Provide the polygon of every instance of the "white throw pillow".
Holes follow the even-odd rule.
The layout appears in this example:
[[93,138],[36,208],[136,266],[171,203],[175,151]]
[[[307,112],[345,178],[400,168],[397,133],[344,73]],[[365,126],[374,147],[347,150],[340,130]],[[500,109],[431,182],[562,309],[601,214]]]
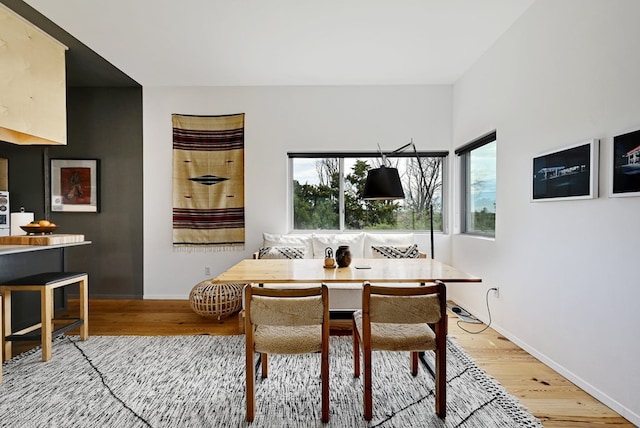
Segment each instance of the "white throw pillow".
[[313,258],[319,259],[325,257],[325,251],[327,247],[330,247],[333,251],[334,258],[338,247],[346,245],[349,246],[352,258],[364,258],[364,233],[341,233],[339,234],[313,234],[312,242],[313,248]]
[[385,258],[389,259],[410,258],[419,258],[419,252],[417,244],[414,244],[409,246],[373,246],[371,247],[373,255],[373,258]]
[[368,233],[365,234],[364,247],[364,258],[372,258],[373,256],[371,246],[409,246],[415,244],[415,238],[413,233]]
[[300,259],[304,258],[305,248],[301,247],[277,246],[279,247],[263,247],[259,249],[258,256],[259,259]]
[[281,234],[263,233],[263,247],[304,247],[305,251],[304,258],[312,258],[313,254],[312,238],[312,234]]

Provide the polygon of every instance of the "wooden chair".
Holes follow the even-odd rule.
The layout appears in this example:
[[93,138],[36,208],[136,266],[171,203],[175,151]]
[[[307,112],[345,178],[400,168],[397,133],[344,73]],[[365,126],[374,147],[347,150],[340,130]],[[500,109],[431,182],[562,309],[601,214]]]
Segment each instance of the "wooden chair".
[[433,285],[406,287],[389,287],[373,286],[368,283],[364,283],[362,309],[353,313],[354,377],[360,377],[360,348],[362,347],[364,362],[364,418],[369,421],[372,417],[372,380],[371,376],[372,350],[399,351],[409,351],[411,356],[411,371],[413,376],[417,376],[419,351],[435,350],[435,404],[437,416],[444,419],[446,415],[446,291],[444,283],[438,281]]
[[323,283],[321,287],[281,289],[267,288],[249,285],[245,287],[246,382],[246,419],[251,423],[255,418],[255,377],[254,352],[261,353],[262,379],[268,376],[268,354],[296,354],[321,352],[322,414],[322,422],[329,422],[329,320],[328,287]]

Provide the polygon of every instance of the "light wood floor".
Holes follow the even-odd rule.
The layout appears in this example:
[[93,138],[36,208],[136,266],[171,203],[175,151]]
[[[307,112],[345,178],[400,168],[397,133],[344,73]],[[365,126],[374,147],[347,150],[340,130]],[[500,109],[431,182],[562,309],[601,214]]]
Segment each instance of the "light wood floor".
[[[456,315],[449,311],[449,337],[462,346],[477,362],[479,366],[496,379],[512,394],[517,397],[529,411],[542,421],[545,427],[583,427],[606,426],[633,427],[633,425],[555,372],[491,329],[479,334],[469,334],[458,328]],[[201,317],[192,311],[187,300],[90,300],[89,335],[192,335],[197,334],[232,335],[240,333],[237,315],[219,321]],[[68,314],[77,314],[77,302],[72,300],[69,304]],[[484,325],[463,324],[467,329],[473,331],[480,330]],[[346,334],[340,325],[335,334]],[[55,359],[55,347],[52,353]]]

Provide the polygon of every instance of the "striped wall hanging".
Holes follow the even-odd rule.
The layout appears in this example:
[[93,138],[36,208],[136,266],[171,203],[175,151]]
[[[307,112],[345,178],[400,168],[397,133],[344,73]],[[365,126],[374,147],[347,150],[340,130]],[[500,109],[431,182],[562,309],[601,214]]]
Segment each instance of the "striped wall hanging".
[[239,114],[216,116],[172,115],[173,135],[173,245],[176,250],[215,251],[235,249],[244,249],[245,237],[244,193],[244,113]]

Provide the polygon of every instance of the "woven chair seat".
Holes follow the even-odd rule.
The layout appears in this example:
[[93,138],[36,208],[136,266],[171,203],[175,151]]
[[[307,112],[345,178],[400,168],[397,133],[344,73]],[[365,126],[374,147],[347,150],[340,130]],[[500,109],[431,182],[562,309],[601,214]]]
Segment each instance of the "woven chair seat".
[[256,327],[255,336],[255,349],[257,352],[270,354],[296,354],[320,352],[322,347],[322,325],[302,326],[268,326],[260,325]]
[[[436,335],[428,324],[409,324],[387,323],[371,323],[371,347],[376,350],[399,351],[423,351],[436,349]],[[362,311],[355,311],[353,317],[359,331],[362,332]]]

